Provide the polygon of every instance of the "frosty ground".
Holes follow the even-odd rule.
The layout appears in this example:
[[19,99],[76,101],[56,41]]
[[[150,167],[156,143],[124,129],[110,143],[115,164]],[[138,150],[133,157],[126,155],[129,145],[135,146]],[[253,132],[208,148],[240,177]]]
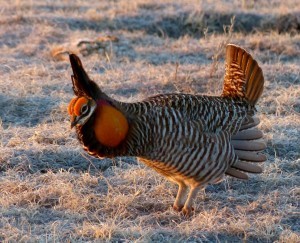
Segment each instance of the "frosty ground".
[[[0,2],[0,76],[0,241],[7,242],[126,241],[249,242],[300,242],[300,79],[300,17],[299,13],[300,3],[290,0],[282,1],[173,1],[169,0],[157,1],[139,0],[129,4],[126,0],[112,1],[1,1]],[[203,93],[214,95],[221,93],[224,71],[224,52],[226,43],[237,44],[247,49],[258,61],[265,75],[265,90],[258,104],[258,113],[268,146],[267,152],[268,160],[264,165],[264,174],[254,175],[246,182],[228,178],[220,184],[208,186],[204,193],[199,193],[195,205],[195,214],[189,219],[171,210],[177,188],[152,170],[137,162],[135,158],[97,159],[90,157],[82,150],[70,125],[67,106],[73,95],[70,76],[71,70],[66,53],[70,51],[78,54],[90,75],[108,95],[123,101],[136,101],[158,93],[168,92]]]

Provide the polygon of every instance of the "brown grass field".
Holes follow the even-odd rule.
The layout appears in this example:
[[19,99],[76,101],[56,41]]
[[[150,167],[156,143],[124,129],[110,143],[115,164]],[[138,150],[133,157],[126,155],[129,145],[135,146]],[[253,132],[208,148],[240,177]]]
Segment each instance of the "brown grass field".
[[[0,0],[0,172],[0,242],[243,242],[300,242],[300,1],[292,0],[211,1],[207,0],[176,1],[172,0],[102,1],[93,0],[57,1],[40,1]],[[247,49],[259,62],[265,75],[265,88],[257,108],[268,147],[266,151],[269,160],[264,164],[264,172],[259,175],[251,175],[249,181],[239,181],[228,177],[220,184],[207,186],[205,193],[199,193],[195,205],[195,213],[188,219],[175,212],[171,206],[175,198],[177,187],[133,158],[99,159],[92,158],[83,151],[76,138],[75,131],[71,129],[66,107],[73,96],[70,74],[71,70],[66,53],[70,51],[78,54],[90,75],[103,89],[107,94],[124,101],[136,101],[161,92],[179,92],[217,94],[221,93],[224,71],[224,52],[226,43],[238,44]]]

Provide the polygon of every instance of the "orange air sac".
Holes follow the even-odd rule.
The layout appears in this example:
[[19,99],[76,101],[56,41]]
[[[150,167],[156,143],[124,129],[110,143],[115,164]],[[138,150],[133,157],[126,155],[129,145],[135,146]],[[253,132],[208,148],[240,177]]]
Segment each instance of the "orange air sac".
[[123,114],[119,111],[113,107],[107,104],[102,104],[97,108],[96,115],[94,125],[94,129],[97,140],[102,144],[109,147],[115,147],[119,145],[125,138],[127,134],[128,130],[128,124],[127,120]]

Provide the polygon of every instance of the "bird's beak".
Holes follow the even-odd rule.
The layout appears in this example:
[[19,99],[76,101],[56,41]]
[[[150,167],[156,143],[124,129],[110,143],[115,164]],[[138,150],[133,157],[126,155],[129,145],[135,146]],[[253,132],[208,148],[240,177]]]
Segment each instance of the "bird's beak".
[[71,121],[71,129],[75,126],[76,126],[79,120],[79,116],[73,116],[72,120]]

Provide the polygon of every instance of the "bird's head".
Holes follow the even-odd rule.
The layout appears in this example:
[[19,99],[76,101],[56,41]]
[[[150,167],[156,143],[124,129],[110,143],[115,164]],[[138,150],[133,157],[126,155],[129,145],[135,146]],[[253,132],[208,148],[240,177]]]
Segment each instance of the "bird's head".
[[74,97],[69,104],[68,108],[68,112],[71,117],[71,128],[72,128],[77,125],[83,126],[89,119],[95,111],[97,107],[97,105],[95,101],[91,99],[89,99],[85,97]]
[[113,148],[121,144],[127,135],[129,127],[127,117],[113,104],[113,100],[103,93],[97,84],[89,78],[82,65],[81,60],[74,54],[70,54],[70,60],[73,71],[72,80],[74,93],[76,97],[71,100],[68,107],[68,112],[71,117],[71,128],[77,127],[77,132],[82,133],[80,137],[86,136],[90,136],[86,134],[91,132],[97,141],[102,145]]

